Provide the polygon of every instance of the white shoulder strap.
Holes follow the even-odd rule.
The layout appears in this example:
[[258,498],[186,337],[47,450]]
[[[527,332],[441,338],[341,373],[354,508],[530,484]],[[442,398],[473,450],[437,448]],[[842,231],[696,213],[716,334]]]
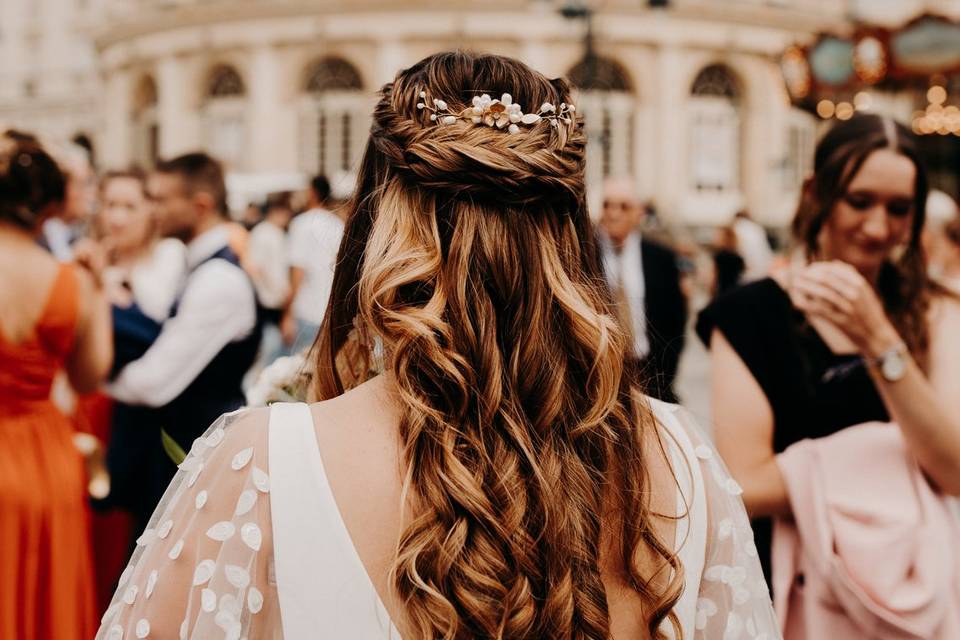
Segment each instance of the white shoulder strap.
[[284,638],[290,640],[311,639],[319,637],[364,640],[382,640],[398,636],[362,564],[343,522],[325,474],[309,407],[301,403],[278,403],[271,405],[269,424],[269,454],[272,518],[276,575]]

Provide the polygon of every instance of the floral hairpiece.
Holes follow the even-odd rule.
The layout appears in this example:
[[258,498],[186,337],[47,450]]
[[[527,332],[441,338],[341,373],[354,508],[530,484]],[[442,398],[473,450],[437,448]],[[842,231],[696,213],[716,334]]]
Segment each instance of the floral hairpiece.
[[430,120],[442,125],[452,124],[459,120],[469,120],[474,124],[480,124],[501,129],[506,127],[509,133],[514,134],[520,131],[519,125],[533,125],[543,120],[548,120],[553,127],[557,127],[559,121],[569,125],[576,110],[573,104],[561,103],[559,109],[548,101],[542,104],[538,112],[524,113],[520,105],[513,102],[512,95],[505,93],[498,99],[492,99],[487,93],[472,98],[472,105],[459,112],[451,111],[445,101],[440,99],[432,99],[432,107],[426,103],[427,97],[425,91],[420,91],[420,100],[417,104],[417,109],[431,111]]

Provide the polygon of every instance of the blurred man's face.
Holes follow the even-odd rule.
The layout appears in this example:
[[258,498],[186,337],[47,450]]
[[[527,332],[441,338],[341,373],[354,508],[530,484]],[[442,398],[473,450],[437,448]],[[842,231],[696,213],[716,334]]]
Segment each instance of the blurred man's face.
[[153,206],[160,234],[166,237],[175,237],[186,242],[192,239],[198,221],[198,217],[192,197],[188,194],[183,178],[174,174],[154,173],[149,176],[147,183],[148,196]]
[[627,190],[619,188],[608,188],[605,193],[603,212],[600,223],[603,229],[613,242],[618,243],[623,242],[639,224],[643,215],[643,207],[637,198]]

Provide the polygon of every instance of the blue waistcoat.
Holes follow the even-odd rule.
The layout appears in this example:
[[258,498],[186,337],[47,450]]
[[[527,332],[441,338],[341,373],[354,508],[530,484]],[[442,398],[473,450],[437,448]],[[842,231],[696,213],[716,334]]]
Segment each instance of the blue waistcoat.
[[[246,403],[241,384],[244,376],[254,363],[262,336],[263,314],[261,307],[257,303],[255,327],[249,335],[240,340],[228,343],[187,387],[183,392],[162,409],[163,428],[188,452],[195,438],[202,434],[221,414],[240,408]],[[229,247],[225,247],[194,267],[192,272],[210,260],[224,260],[242,270],[238,258]],[[174,304],[171,317],[176,315],[180,300]],[[254,283],[247,277],[252,289]]]

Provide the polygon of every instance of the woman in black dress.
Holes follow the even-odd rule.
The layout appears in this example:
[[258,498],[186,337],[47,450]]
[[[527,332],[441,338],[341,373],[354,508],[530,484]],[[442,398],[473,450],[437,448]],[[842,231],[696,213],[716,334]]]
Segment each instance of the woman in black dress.
[[712,392],[713,416],[718,448],[744,490],[744,500],[753,517],[758,549],[769,581],[771,516],[790,514],[788,495],[775,456],[800,439],[823,437],[852,425],[872,421],[893,421],[900,425],[909,447],[932,483],[945,493],[960,494],[960,301],[928,280],[920,240],[928,186],[914,136],[904,127],[880,116],[863,115],[838,124],[818,143],[814,175],[805,186],[794,224],[794,235],[806,252],[806,265],[735,290],[711,304],[699,317],[697,331],[710,349],[713,369]]

